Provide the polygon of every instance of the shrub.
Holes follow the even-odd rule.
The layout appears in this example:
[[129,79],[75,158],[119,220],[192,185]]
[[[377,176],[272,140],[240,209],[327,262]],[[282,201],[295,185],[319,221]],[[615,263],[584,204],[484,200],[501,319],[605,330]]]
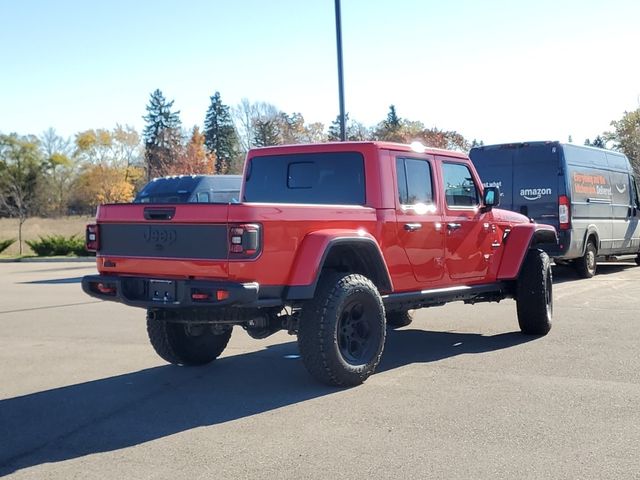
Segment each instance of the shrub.
[[70,255],[87,256],[91,254],[85,248],[84,239],[77,235],[73,235],[69,237],[62,235],[50,235],[52,236],[39,237],[39,240],[30,241],[26,241],[30,248],[39,256],[65,256]]
[[0,253],[4,251],[5,250],[17,240],[15,239],[8,239],[6,240],[0,240]]

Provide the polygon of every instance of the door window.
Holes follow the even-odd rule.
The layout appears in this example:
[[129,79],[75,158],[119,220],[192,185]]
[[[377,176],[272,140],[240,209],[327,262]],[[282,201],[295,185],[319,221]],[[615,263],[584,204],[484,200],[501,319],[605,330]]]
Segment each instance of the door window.
[[403,158],[397,158],[396,162],[398,183],[399,203],[404,206],[412,206],[419,205],[432,206],[434,202],[433,194],[431,168],[428,161],[419,159]]
[[475,207],[479,205],[479,199],[478,190],[474,182],[471,172],[467,166],[462,164],[447,163],[443,163],[443,174],[446,204],[450,207]]

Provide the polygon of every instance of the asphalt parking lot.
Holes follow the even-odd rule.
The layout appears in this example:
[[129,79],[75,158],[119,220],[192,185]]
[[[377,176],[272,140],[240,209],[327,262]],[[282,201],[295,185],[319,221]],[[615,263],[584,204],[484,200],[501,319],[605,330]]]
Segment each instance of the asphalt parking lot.
[[224,355],[210,366],[185,369],[164,364],[147,342],[143,310],[97,301],[82,294],[79,279],[94,270],[92,263],[1,263],[0,272],[0,476],[35,479],[201,479],[452,478],[475,479],[640,479],[640,268],[630,263],[601,265],[599,275],[589,280],[578,280],[570,270],[554,269],[555,319],[551,333],[545,337],[524,337],[518,333],[514,301],[470,306],[456,304],[420,311],[412,325],[389,334],[380,371],[360,387],[344,390],[317,385],[306,372],[297,354],[295,338],[282,333],[258,342],[237,328]]

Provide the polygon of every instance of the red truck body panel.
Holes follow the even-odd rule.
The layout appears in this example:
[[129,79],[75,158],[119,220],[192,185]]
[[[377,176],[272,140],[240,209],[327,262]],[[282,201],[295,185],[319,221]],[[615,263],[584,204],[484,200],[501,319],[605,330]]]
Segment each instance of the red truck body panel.
[[[337,143],[269,147],[250,151],[245,166],[245,178],[251,161],[255,157],[328,152],[359,152],[364,158],[366,196],[365,205],[323,205],[252,203],[224,205],[196,204],[159,205],[142,204],[101,206],[98,211],[97,222],[101,229],[113,229],[112,238],[125,225],[143,225],[137,234],[132,233],[132,242],[148,242],[149,248],[141,255],[123,255],[121,250],[97,251],[97,267],[100,274],[152,277],[256,282],[265,287],[301,287],[314,284],[322,267],[323,258],[332,241],[338,238],[365,238],[374,243],[382,258],[393,292],[407,292],[464,285],[484,284],[515,278],[536,230],[526,217],[497,209],[486,211],[478,206],[449,207],[444,197],[442,163],[453,163],[468,166],[478,193],[482,194],[482,183],[465,154],[429,148],[417,152],[407,145],[382,142],[347,142]],[[402,158],[425,160],[430,164],[434,194],[433,203],[426,212],[413,211],[400,204],[397,183],[396,160]],[[233,225],[258,224],[260,231],[260,249],[253,258],[237,258],[229,254],[229,245],[197,245],[199,233],[188,233],[198,226],[217,229],[207,232],[221,243],[229,243],[229,232]],[[192,258],[188,246],[177,247],[177,238],[186,236],[195,244]],[[153,217],[154,209],[171,211],[170,218],[149,220],[149,211]],[[507,244],[503,246],[505,231],[510,231]]]

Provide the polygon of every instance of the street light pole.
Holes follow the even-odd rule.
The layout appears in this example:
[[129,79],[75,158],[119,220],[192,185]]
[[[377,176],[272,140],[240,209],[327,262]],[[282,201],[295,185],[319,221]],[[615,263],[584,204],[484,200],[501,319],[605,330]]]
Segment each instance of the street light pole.
[[344,91],[343,68],[342,45],[341,20],[341,15],[340,0],[335,0],[335,16],[336,30],[337,50],[339,95],[340,121],[340,137],[342,141],[346,141],[346,118],[344,100]]

